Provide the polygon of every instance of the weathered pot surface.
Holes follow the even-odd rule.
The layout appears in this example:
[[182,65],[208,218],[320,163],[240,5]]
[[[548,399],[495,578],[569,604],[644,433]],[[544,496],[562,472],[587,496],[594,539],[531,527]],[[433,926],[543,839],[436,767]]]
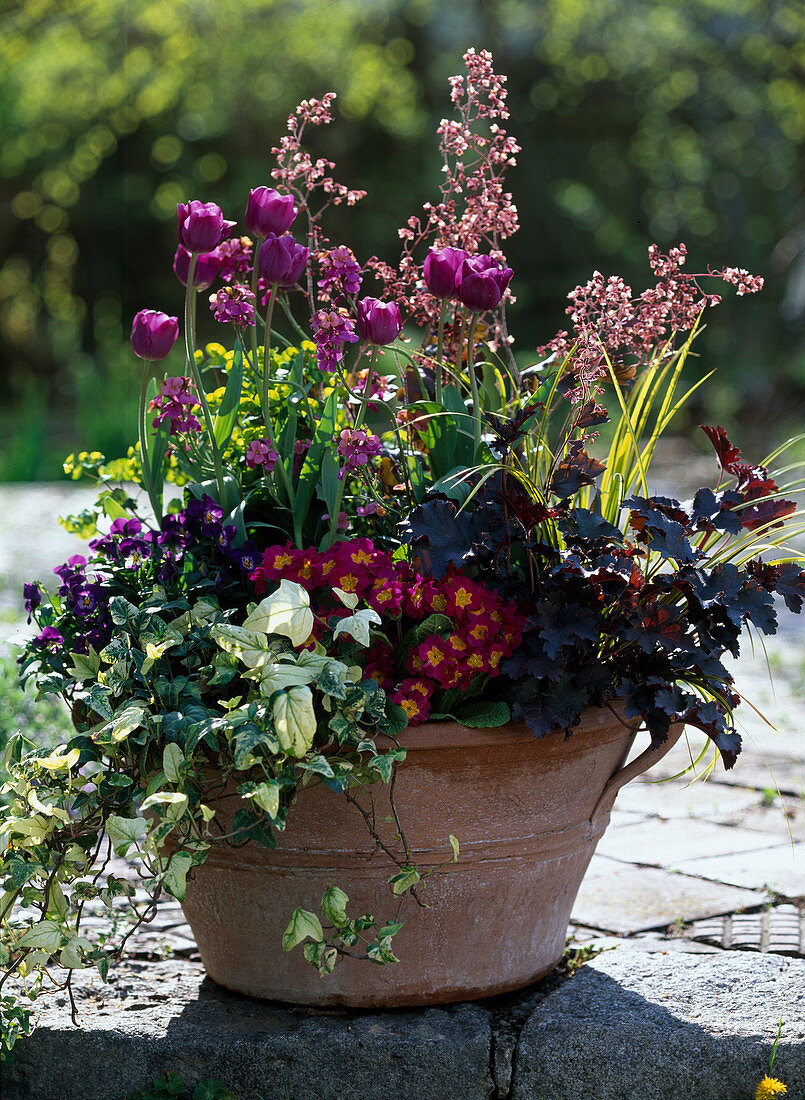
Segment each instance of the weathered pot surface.
[[[236,849],[217,845],[188,881],[184,908],[209,976],[224,987],[258,997],[295,1003],[365,1007],[420,1005],[487,996],[519,988],[548,973],[561,958],[573,902],[595,848],[606,827],[618,788],[662,757],[680,735],[681,727],[673,728],[667,742],[622,768],[634,735],[621,719],[607,708],[591,708],[569,739],[560,730],[538,741],[522,725],[478,731],[450,723],[434,723],[406,730],[400,739],[408,753],[396,776],[394,800],[413,861],[422,872],[434,868],[421,895],[427,909],[406,894],[399,917],[405,924],[393,941],[400,963],[381,965],[346,957],[323,979],[304,958],[301,947],[287,953],[281,947],[282,934],[295,906],[318,912],[322,893],[333,884],[349,894],[348,915],[371,913],[384,921],[396,918],[398,905],[386,881],[396,868],[376,848],[360,810],[321,784],[302,790],[275,852],[252,844]],[[402,853],[390,816],[387,786],[376,787],[374,814],[377,831],[389,846]],[[233,787],[214,803],[218,822],[225,826],[242,804]],[[459,860],[451,863],[450,833],[460,840]]]

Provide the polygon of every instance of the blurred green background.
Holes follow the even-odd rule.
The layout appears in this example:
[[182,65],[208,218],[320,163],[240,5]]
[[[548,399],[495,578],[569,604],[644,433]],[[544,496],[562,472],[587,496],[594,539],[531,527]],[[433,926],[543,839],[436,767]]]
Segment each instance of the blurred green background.
[[126,345],[132,315],[144,306],[179,313],[182,297],[171,271],[177,201],[199,198],[220,203],[228,216],[242,218],[248,187],[269,182],[270,148],[283,133],[285,117],[302,97],[337,91],[337,123],[315,135],[314,151],[337,161],[336,178],[370,192],[365,202],[330,219],[330,236],[351,245],[360,257],[398,255],[396,228],[434,194],[439,180],[435,127],[449,108],[447,77],[461,69],[461,55],[469,45],[491,49],[510,86],[511,129],[524,147],[511,179],[523,226],[508,248],[518,302],[510,323],[523,354],[564,325],[565,293],[596,269],[623,274],[636,288],[647,282],[646,246],[687,242],[690,271],[725,265],[744,266],[768,279],[762,296],[736,301],[730,291],[698,346],[704,364],[720,371],[707,390],[705,415],[754,436],[760,449],[805,422],[805,212],[802,153],[805,130],[805,5],[797,0],[90,0],[4,0],[0,13],[0,481],[59,477],[63,455],[75,447],[122,453],[132,434],[139,371]]

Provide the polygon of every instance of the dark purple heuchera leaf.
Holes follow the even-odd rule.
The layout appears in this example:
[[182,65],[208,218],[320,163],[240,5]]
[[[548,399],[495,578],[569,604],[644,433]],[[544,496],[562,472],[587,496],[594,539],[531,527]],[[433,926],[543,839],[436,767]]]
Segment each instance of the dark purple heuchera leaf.
[[662,605],[657,601],[653,601],[642,607],[639,613],[639,623],[625,630],[625,637],[636,642],[645,653],[652,653],[657,646],[665,650],[672,651],[680,648],[684,639],[685,627],[680,614],[676,609]]
[[437,579],[441,579],[447,572],[450,565],[461,569],[476,560],[476,548],[484,542],[485,534],[489,532],[491,518],[496,509],[488,507],[459,512],[456,503],[442,494],[431,494],[422,504],[416,507],[399,527],[402,541],[411,545],[421,560],[425,571]]
[[697,530],[711,533],[717,529],[733,534],[739,533],[741,529],[741,521],[733,508],[742,502],[742,496],[734,491],[725,491],[717,494],[707,487],[697,491],[691,504],[684,506],[689,513]]
[[690,518],[677,501],[659,497],[646,498],[633,497],[623,502],[630,510],[629,522],[636,535],[637,540],[665,558],[670,558],[681,564],[692,564],[702,557],[701,553],[693,549],[686,536]]
[[776,592],[782,596],[789,610],[795,613],[801,613],[805,600],[805,570],[800,569],[797,564],[790,562],[777,565],[764,563],[761,559],[754,559],[747,564],[747,569],[751,576],[769,592]]
[[573,646],[578,640],[599,641],[601,634],[601,625],[597,617],[590,611],[575,604],[561,606],[551,601],[541,601],[537,606],[536,626],[543,644],[544,651],[549,658],[556,657],[563,648]]
[[583,710],[588,706],[589,694],[587,686],[581,683],[573,676],[566,676],[556,683],[540,689],[538,685],[532,685],[532,692],[522,692],[511,707],[513,721],[523,721],[535,737],[539,739],[557,729],[564,729],[568,736],[573,727],[579,724]]
[[736,491],[747,506],[738,509],[741,525],[751,531],[767,525],[780,526],[782,521],[796,510],[796,502],[773,496],[778,492],[778,486],[763,465],[754,466],[740,462],[741,451],[729,441],[725,431],[721,426],[714,428],[701,424],[702,429],[712,442],[722,471],[736,479]]
[[502,454],[508,451],[524,438],[528,432],[534,417],[544,406],[544,402],[533,401],[520,409],[509,419],[504,419],[488,412],[485,418],[495,434],[495,438],[490,445],[494,451]]
[[580,540],[610,543],[614,542],[620,544],[623,538],[622,532],[618,528],[607,521],[602,516],[583,508],[568,509],[568,513],[557,523],[561,531],[571,541]]
[[583,443],[579,440],[571,440],[568,444],[567,454],[561,463],[555,469],[549,485],[549,491],[562,499],[570,497],[585,485],[592,484],[597,477],[605,471],[605,465],[591,456],[584,450]]

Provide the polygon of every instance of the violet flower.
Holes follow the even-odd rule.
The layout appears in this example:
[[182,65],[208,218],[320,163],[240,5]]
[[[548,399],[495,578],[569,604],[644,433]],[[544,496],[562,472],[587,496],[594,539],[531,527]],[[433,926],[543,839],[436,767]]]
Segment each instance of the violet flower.
[[[200,291],[206,289],[210,286],[221,271],[223,262],[219,249],[197,255],[193,281],[193,289]],[[182,285],[187,286],[191,261],[192,257],[190,252],[180,244],[175,254],[173,265],[174,273]]]
[[177,204],[179,242],[191,253],[208,253],[215,249],[236,222],[224,219],[221,209],[214,203],[204,203],[198,200],[192,200],[187,203]]
[[306,267],[309,256],[309,248],[299,245],[291,235],[277,236],[271,233],[262,244],[258,254],[258,271],[262,286],[279,286],[285,288],[293,286],[298,281]]
[[494,309],[499,303],[508,285],[513,273],[511,268],[501,266],[488,255],[484,254],[464,260],[457,274],[456,290],[459,300],[473,312],[480,312]]
[[286,232],[294,221],[298,212],[291,195],[282,195],[275,189],[264,185],[249,191],[245,220],[247,230],[254,236],[267,239],[271,235],[280,235]]
[[245,286],[236,284],[223,287],[215,294],[211,295],[209,299],[216,321],[223,323],[230,321],[237,327],[242,329],[255,325],[254,304],[255,294]]
[[375,345],[382,346],[392,343],[400,334],[402,330],[402,322],[399,308],[395,302],[383,302],[373,297],[366,297],[357,302],[357,328],[362,339]]
[[271,445],[268,439],[258,439],[250,441],[245,458],[247,465],[253,468],[263,467],[266,473],[271,473],[280,456]]
[[380,454],[382,450],[382,445],[379,438],[366,430],[358,428],[341,430],[337,453],[345,459],[345,464],[339,471],[338,477],[341,481],[348,471],[357,470],[368,465],[369,459]]
[[356,332],[354,322],[341,307],[328,310],[322,309],[317,311],[311,319],[311,324],[317,348],[317,365],[321,371],[335,372],[344,358],[343,344],[357,342],[359,338]]
[[134,317],[131,333],[131,345],[135,355],[144,360],[153,361],[164,359],[171,351],[178,336],[178,318],[169,316],[159,311],[151,310],[141,310]]
[[253,251],[253,244],[248,236],[229,238],[221,242],[213,254],[220,259],[220,276],[223,281],[229,283],[238,277],[246,274],[251,270]]
[[429,291],[438,298],[447,299],[455,297],[457,278],[464,262],[468,258],[468,254],[465,250],[451,247],[446,247],[439,250],[431,250],[425,258],[423,269],[423,276]]

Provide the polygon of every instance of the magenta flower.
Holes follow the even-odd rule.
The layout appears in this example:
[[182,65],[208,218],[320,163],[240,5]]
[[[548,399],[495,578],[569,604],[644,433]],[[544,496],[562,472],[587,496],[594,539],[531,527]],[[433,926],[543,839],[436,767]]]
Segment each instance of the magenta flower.
[[457,277],[468,255],[465,250],[450,247],[446,247],[439,250],[430,250],[424,262],[423,273],[425,282],[431,293],[436,297],[446,299],[454,297],[456,293]]
[[274,188],[262,186],[249,191],[245,221],[247,229],[254,237],[266,238],[270,235],[280,235],[286,232],[294,221],[298,212],[291,195],[282,195]]
[[319,254],[322,271],[322,277],[318,282],[318,287],[325,291],[330,298],[345,293],[349,295],[355,295],[359,292],[362,280],[361,275],[361,268],[350,248],[342,245]]
[[245,457],[247,464],[254,468],[263,467],[266,473],[270,473],[274,467],[279,458],[278,454],[273,448],[268,439],[259,439],[250,441]]
[[224,323],[230,321],[240,328],[255,325],[254,312],[254,293],[245,286],[237,284],[223,287],[215,294],[211,295],[209,299],[216,321]]
[[367,297],[357,302],[357,328],[362,339],[379,346],[386,345],[394,341],[402,331],[402,322],[399,308],[396,303],[391,302],[385,303],[375,298]]
[[356,343],[358,339],[354,323],[341,307],[328,310],[322,309],[317,311],[311,319],[311,323],[317,348],[317,366],[324,371],[333,372],[337,370],[344,356],[343,345],[347,343]]
[[382,444],[378,437],[363,429],[345,429],[340,434],[337,451],[345,460],[345,465],[339,471],[338,478],[342,480],[346,472],[359,469],[367,465],[370,458],[379,455],[382,449]]
[[191,253],[208,253],[217,247],[227,233],[236,223],[225,219],[220,208],[214,203],[204,203],[198,200],[192,200],[187,203],[177,204],[179,242]]
[[277,236],[271,233],[261,245],[258,255],[258,270],[262,287],[273,286],[290,287],[297,283],[306,267],[309,256],[309,248],[299,245],[291,235]]
[[508,285],[513,273],[511,268],[501,266],[488,255],[484,254],[464,260],[457,275],[456,292],[461,302],[474,312],[479,312],[494,309],[499,303]]
[[38,636],[33,640],[35,644],[45,648],[59,648],[64,645],[64,640],[61,634],[54,627],[46,626]]
[[221,242],[213,255],[217,255],[220,261],[220,276],[224,282],[228,283],[251,270],[253,245],[249,237],[244,236],[227,239]]
[[[193,281],[193,288],[198,291],[207,289],[218,275],[222,267],[222,258],[218,248],[208,253],[202,253],[197,255]],[[173,268],[177,278],[183,285],[187,286],[192,255],[187,249],[179,245],[174,257]]]
[[192,379],[186,376],[164,378],[159,394],[149,404],[149,410],[159,413],[152,422],[155,428],[168,419],[170,423],[169,434],[173,435],[189,431],[201,431],[201,424],[190,409],[200,404],[198,396],[192,388]]
[[131,345],[135,355],[145,360],[152,361],[164,359],[172,349],[178,335],[178,318],[169,316],[164,313],[153,310],[141,310],[134,316],[131,334]]

